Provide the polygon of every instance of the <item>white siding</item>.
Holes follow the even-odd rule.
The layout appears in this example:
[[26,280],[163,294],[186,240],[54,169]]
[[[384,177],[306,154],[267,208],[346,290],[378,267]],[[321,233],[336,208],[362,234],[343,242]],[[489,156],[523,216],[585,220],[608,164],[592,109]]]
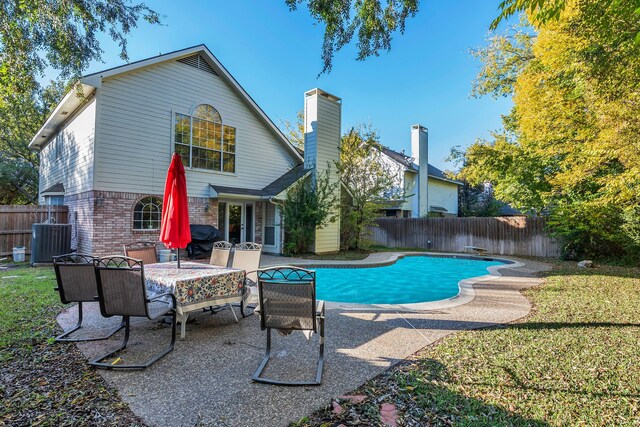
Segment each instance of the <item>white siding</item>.
[[429,195],[429,206],[439,206],[447,209],[447,215],[451,214],[456,215],[458,214],[458,186],[455,184],[436,179],[430,177],[428,181]]
[[100,190],[157,194],[162,194],[166,172],[173,149],[173,113],[189,114],[195,105],[203,103],[211,104],[221,114],[223,123],[236,128],[236,174],[227,174],[187,168],[187,181],[189,197],[209,197],[209,184],[260,189],[279,177],[297,162],[274,133],[247,105],[228,84],[219,77],[175,61],[168,61],[131,72],[104,79],[100,89],[97,127],[95,188]]
[[[39,193],[55,184],[62,182],[65,188],[65,195],[67,196],[91,190],[93,177],[94,136],[95,132],[96,98],[92,98],[77,111],[50,139],[40,152],[40,170]],[[40,204],[45,200],[40,197]]]

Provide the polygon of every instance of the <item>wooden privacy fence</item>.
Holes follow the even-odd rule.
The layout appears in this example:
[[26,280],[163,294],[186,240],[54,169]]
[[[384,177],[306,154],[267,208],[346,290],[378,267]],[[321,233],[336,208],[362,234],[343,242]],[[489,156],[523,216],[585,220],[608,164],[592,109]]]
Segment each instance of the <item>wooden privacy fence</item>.
[[465,252],[465,246],[474,246],[486,248],[488,253],[503,255],[554,257],[559,256],[559,246],[556,240],[550,237],[546,231],[544,218],[536,217],[474,217],[462,218],[453,217],[449,218],[381,218],[376,220],[378,227],[372,227],[372,237],[375,244],[393,248],[420,248],[446,252]]
[[64,206],[12,205],[0,205],[0,256],[12,255],[14,246],[24,246],[26,254],[31,254],[31,244],[32,224],[37,223],[42,223],[48,220],[60,224],[66,224],[68,219],[68,207]]

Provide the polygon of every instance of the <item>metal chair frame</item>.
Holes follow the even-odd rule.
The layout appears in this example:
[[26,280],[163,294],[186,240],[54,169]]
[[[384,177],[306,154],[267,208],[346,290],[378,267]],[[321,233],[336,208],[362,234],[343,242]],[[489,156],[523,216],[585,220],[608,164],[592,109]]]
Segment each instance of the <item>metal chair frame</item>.
[[[130,257],[136,259],[142,259],[146,264],[154,263],[158,263],[158,257],[156,243],[149,241],[140,241],[132,243],[123,245],[123,249],[125,257]],[[145,255],[149,256],[152,250],[153,252],[153,259],[147,259]],[[133,254],[130,252],[135,252]]]
[[219,265],[222,267],[227,267],[229,259],[231,250],[233,246],[233,244],[229,242],[225,241],[219,241],[214,243],[210,259],[209,264],[214,265],[218,265],[213,262],[216,252],[226,252],[226,263],[223,265]]
[[[234,246],[233,244],[227,241],[218,241],[214,243],[210,260],[210,265],[218,265],[211,262],[213,261],[216,250],[221,251],[226,251],[227,259],[225,265],[220,267],[227,267],[231,251]],[[207,308],[203,308],[203,311],[209,311],[212,315],[228,308],[229,308],[234,316],[236,323],[240,322],[233,308],[234,304],[229,303],[222,306],[212,306]],[[243,318],[248,316],[244,312],[244,307],[242,301],[239,305],[241,313]],[[246,274],[243,280],[243,295],[245,291],[245,286]]]
[[[60,293],[60,299],[63,304],[78,303],[78,321],[75,327],[68,331],[55,337],[55,342],[80,342],[106,340],[122,329],[125,325],[123,321],[117,329],[104,336],[79,338],[69,338],[70,335],[82,328],[83,316],[83,302],[94,302],[98,292],[95,280],[94,263],[95,257],[91,255],[74,253],[70,253],[52,257],[57,284],[57,287],[53,289]],[[88,279],[92,282],[86,284],[92,288],[94,296],[85,298],[73,298],[65,288],[63,270],[70,269],[87,269]]]
[[[257,251],[261,254],[262,249],[262,245],[254,242],[244,242],[235,245],[235,251]],[[258,268],[255,270],[245,271],[245,277],[243,283],[243,293],[247,292],[248,286],[247,279],[257,284],[257,273],[259,269],[260,260],[258,258]],[[243,317],[247,317],[254,314],[255,307],[249,306],[252,310],[249,314],[245,313],[246,308],[244,298],[243,300],[239,305],[241,313]],[[243,266],[236,263],[236,252],[233,259],[232,264],[232,268],[242,268]],[[256,279],[254,280],[248,277],[248,275]]]
[[[258,282],[260,305],[261,330],[267,330],[267,346],[262,362],[252,377],[253,381],[267,384],[289,386],[317,386],[321,384],[324,363],[325,325],[325,307],[323,301],[316,301],[316,280],[315,271],[295,267],[285,266],[283,267],[274,267],[258,270]],[[287,285],[293,286],[300,285],[310,285],[312,300],[311,310],[308,314],[310,319],[313,319],[313,331],[319,333],[320,345],[315,381],[299,381],[293,382],[267,378],[261,376],[271,357],[271,328],[267,323],[267,314],[265,308],[263,293],[264,287],[270,284]],[[311,330],[304,328],[290,328],[290,330]]]
[[[125,348],[128,342],[130,334],[130,319],[131,315],[123,315],[123,319],[125,326],[125,334],[122,345],[114,350],[89,362],[90,365],[98,368],[109,369],[145,369],[173,350],[175,343],[177,317],[175,296],[171,293],[165,293],[156,295],[152,298],[146,297],[146,289],[144,273],[144,265],[143,261],[128,257],[118,256],[111,256],[94,260],[96,278],[98,285],[98,292],[101,312],[103,316],[108,317],[118,314],[110,312],[106,305],[104,297],[104,286],[107,284],[103,282],[100,272],[106,270],[123,269],[140,270],[140,281],[141,291],[145,295],[144,306],[144,312],[147,319],[151,320],[156,320],[170,313],[172,317],[172,326],[171,339],[169,345],[160,353],[154,356],[142,364],[133,364],[125,365],[106,363],[102,360],[113,356]],[[167,310],[162,311],[155,316],[151,316],[149,310],[149,304],[160,299],[168,296],[171,300],[171,307]]]

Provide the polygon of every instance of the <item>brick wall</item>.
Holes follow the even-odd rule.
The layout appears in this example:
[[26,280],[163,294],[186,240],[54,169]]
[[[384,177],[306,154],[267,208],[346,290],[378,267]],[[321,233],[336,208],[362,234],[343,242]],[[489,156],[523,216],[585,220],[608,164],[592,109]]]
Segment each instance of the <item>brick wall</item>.
[[[99,191],[92,191],[64,198],[65,203],[69,208],[69,217],[74,229],[74,236],[77,236],[75,248],[80,252],[93,254],[99,256],[123,253],[122,248],[124,244],[140,241],[150,241],[157,242],[159,247],[163,245],[159,241],[159,230],[133,230],[133,212],[136,204],[142,197],[153,196],[162,197],[162,195],[131,193]],[[217,200],[206,198],[196,198],[188,197],[190,222],[194,224],[209,224],[217,227]]]
[[72,236],[71,247],[79,253],[92,254],[93,248],[93,214],[95,203],[92,192],[88,192],[80,194],[65,197],[64,203],[69,207],[68,221],[72,226]]
[[268,202],[256,202],[255,205],[255,242],[262,244],[263,222],[263,209],[264,203],[270,203]]

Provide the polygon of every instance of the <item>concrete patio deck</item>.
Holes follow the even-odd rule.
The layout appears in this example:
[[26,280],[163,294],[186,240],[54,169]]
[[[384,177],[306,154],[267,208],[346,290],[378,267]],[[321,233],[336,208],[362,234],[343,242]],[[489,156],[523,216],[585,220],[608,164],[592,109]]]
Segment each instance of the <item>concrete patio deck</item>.
[[[264,352],[266,334],[260,330],[258,317],[251,316],[236,323],[228,309],[213,315],[206,313],[198,314],[196,322],[187,324],[187,339],[176,343],[175,350],[145,371],[99,371],[105,380],[117,388],[123,400],[150,425],[283,426],[299,419],[328,403],[334,397],[347,393],[381,372],[424,347],[453,332],[511,322],[528,314],[531,306],[520,290],[542,283],[533,274],[551,268],[543,263],[512,259],[519,262],[502,268],[499,275],[483,276],[473,286],[476,296],[466,304],[433,306],[426,310],[411,310],[394,306],[382,307],[331,303],[327,304],[325,366],[322,386],[316,387],[281,387],[252,383],[251,376],[260,363]],[[296,379],[313,377],[317,357],[317,335],[309,342],[300,333],[285,337],[274,335],[273,353],[275,357],[265,374]],[[137,352],[143,355],[161,348],[169,339],[169,326],[146,321],[136,321],[133,326],[130,344],[125,354]],[[79,347],[88,358],[94,357],[117,345],[122,334],[106,342],[82,343]],[[101,319],[97,305],[93,304],[84,312],[87,323],[104,328],[118,325],[118,319]],[[58,320],[63,328],[69,329],[77,317],[77,308],[73,307],[60,314]],[[298,259],[264,256],[262,266],[310,262]],[[348,264],[392,261],[399,253],[375,253],[365,260]],[[312,261],[316,266],[325,262]]]

